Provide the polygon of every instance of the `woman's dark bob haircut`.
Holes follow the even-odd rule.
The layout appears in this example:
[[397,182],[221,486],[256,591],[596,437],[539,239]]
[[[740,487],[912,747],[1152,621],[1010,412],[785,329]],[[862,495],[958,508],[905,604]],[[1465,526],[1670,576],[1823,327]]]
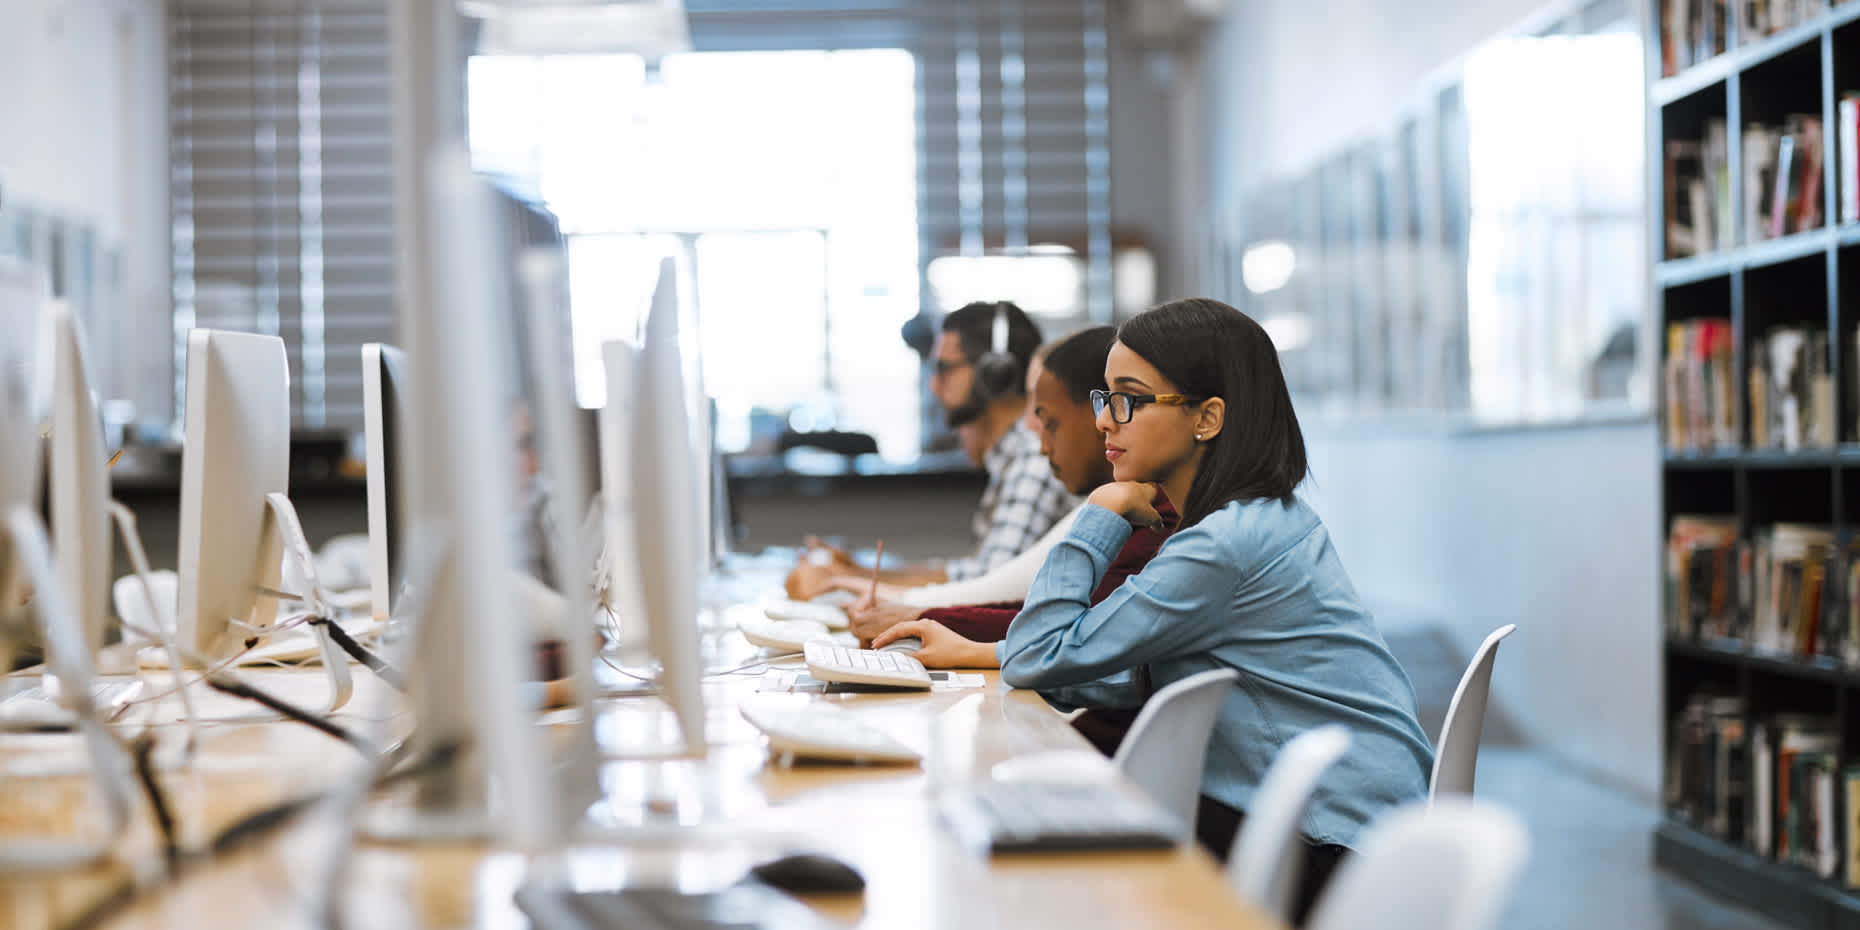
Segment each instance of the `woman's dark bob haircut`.
[[1183,512],[1182,527],[1191,526],[1229,502],[1276,499],[1288,504],[1308,471],[1306,449],[1274,345],[1260,324],[1236,309],[1213,299],[1191,298],[1161,304],[1126,321],[1118,329],[1117,340],[1158,370],[1177,390],[1197,400],[1219,397],[1225,401],[1224,428],[1210,443],[1185,502],[1172,502]]

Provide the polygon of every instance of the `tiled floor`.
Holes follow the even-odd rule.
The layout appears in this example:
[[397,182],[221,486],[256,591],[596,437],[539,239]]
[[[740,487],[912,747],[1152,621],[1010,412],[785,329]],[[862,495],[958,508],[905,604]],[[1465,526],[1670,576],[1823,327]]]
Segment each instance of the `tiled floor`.
[[[1663,930],[1780,930],[1780,925],[1655,870],[1650,863],[1651,832],[1659,816],[1656,808],[1619,790],[1592,782],[1525,745],[1498,705],[1489,708],[1478,769],[1478,796],[1510,806],[1524,818],[1532,836],[1532,856],[1502,923],[1503,930],[1602,930],[1652,928]],[[1391,649],[1402,662],[1416,688],[1422,719],[1433,738],[1466,662],[1436,629],[1405,626],[1385,632]]]

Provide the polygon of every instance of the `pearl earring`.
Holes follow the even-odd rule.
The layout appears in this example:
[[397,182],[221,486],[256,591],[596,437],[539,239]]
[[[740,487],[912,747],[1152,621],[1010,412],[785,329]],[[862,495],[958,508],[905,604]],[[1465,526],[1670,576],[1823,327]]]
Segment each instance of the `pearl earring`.
[[1203,434],[1199,432],[1195,434],[1196,441],[1202,441],[1204,438]]

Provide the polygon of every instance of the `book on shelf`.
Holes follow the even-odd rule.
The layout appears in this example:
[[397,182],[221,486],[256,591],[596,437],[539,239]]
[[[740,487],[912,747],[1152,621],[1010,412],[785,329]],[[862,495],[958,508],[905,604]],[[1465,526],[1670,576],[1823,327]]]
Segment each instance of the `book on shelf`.
[[1860,545],[1850,533],[1839,542],[1831,528],[1781,522],[1740,537],[1736,519],[1730,516],[1678,514],[1672,520],[1666,547],[1664,580],[1665,628],[1670,635],[1686,639],[1701,638],[1746,648],[1761,654],[1798,658],[1822,657],[1860,668]]
[[[1820,715],[1776,715],[1776,729],[1774,821],[1777,860],[1806,868],[1825,878],[1837,877],[1840,858],[1835,838],[1837,814],[1834,804],[1834,774],[1838,768],[1839,737],[1832,720]],[[1772,799],[1757,797],[1757,803],[1768,804]]]
[[1733,244],[1728,153],[1728,125],[1720,118],[1707,121],[1705,137],[1701,140],[1677,139],[1666,142],[1664,183],[1666,218],[1666,257],[1681,258],[1727,248]]
[[1739,606],[1738,565],[1741,557],[1737,520],[1733,516],[1680,514],[1673,517],[1667,545],[1666,602],[1668,608],[1667,625],[1669,632],[1686,637],[1709,636],[1733,639],[1742,635]]
[[1827,330],[1805,324],[1786,324],[1770,327],[1752,347],[1751,373],[1749,378],[1750,446],[1754,449],[1776,449],[1789,452],[1833,448],[1838,442],[1835,397]]
[[1860,92],[1846,92],[1840,95],[1837,107],[1837,189],[1841,206],[1839,221],[1843,223],[1860,222]]
[[1662,74],[1670,76],[1726,51],[1728,16],[1727,0],[1662,0],[1661,33]]
[[1748,44],[1805,23],[1829,9],[1826,0],[1741,0],[1739,22],[1740,44]]
[[1676,818],[1725,841],[1741,845],[1747,842],[1747,820],[1751,809],[1750,776],[1754,773],[1748,761],[1745,734],[1747,714],[1743,698],[1703,691],[1690,696],[1676,716],[1671,729],[1663,794],[1667,811]]
[[1733,339],[1729,319],[1709,318],[1670,324],[1667,329],[1667,350],[1664,373],[1665,403],[1663,418],[1666,447],[1673,452],[1691,452],[1736,448],[1738,435],[1736,390],[1733,372]]
[[1803,657],[1840,654],[1843,632],[1836,623],[1823,624],[1834,550],[1834,533],[1826,527],[1781,523],[1755,533],[1752,545],[1751,599],[1753,614],[1749,617],[1746,637],[1752,648],[1769,653]]
[[1845,883],[1848,888],[1860,888],[1860,766],[1849,766],[1843,773],[1844,803],[1846,831],[1845,866]]
[[1743,139],[1745,240],[1748,244],[1822,227],[1823,128],[1819,115],[1790,114],[1781,126],[1767,126],[1753,122],[1746,126]]
[[[1853,799],[1860,791],[1860,767],[1840,772],[1840,736],[1834,719],[1829,715],[1796,713],[1750,714],[1745,699],[1707,689],[1689,695],[1671,723],[1663,798],[1669,815],[1730,844],[1742,846],[1770,859],[1804,868],[1823,878],[1854,880],[1852,855],[1844,855],[1840,842],[1842,812],[1855,817]],[[1847,842],[1856,842],[1850,829]]]

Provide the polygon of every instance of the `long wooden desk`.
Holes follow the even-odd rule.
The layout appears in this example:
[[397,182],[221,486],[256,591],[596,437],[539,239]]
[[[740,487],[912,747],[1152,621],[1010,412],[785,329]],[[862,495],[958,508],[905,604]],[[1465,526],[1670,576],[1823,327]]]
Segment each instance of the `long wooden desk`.
[[[995,762],[1036,750],[1088,746],[1037,694],[1004,688],[991,672],[983,689],[928,694],[796,695],[758,692],[754,675],[723,675],[707,681],[709,752],[705,759],[611,760],[602,767],[604,798],[589,814],[596,835],[566,851],[540,856],[479,846],[398,846],[364,842],[354,847],[344,913],[353,930],[528,926],[509,894],[530,870],[572,875],[578,885],[674,884],[691,890],[728,885],[752,863],[799,848],[828,852],[860,868],[869,882],[863,895],[806,897],[807,904],[847,924],[873,928],[1144,927],[1272,928],[1277,925],[1233,896],[1214,862],[1191,843],[1170,852],[1020,855],[989,860],[959,845],[934,817],[932,790],[941,782],[983,777]],[[333,825],[314,816],[245,851],[212,863],[156,890],[100,925],[111,927],[316,927]],[[194,846],[226,824],[271,802],[328,786],[358,758],[350,748],[299,724],[279,722],[212,724],[193,766],[166,770],[162,777],[185,842]],[[830,701],[926,753],[923,767],[782,766],[769,759],[760,736],[735,710],[744,701]],[[95,835],[96,817],[85,799],[82,757],[73,736],[8,734],[0,739],[0,837]],[[0,876],[0,927],[34,930],[62,926],[122,881],[122,869],[103,868],[84,874]],[[623,698],[598,702],[597,732],[606,744],[636,745],[671,730],[670,715],[655,698]],[[320,671],[249,672],[253,680],[315,705],[323,687]],[[131,861],[153,861],[155,836],[139,800],[130,835],[122,842]],[[753,653],[739,635],[718,630],[706,636],[713,668]],[[357,668],[357,710],[375,706],[383,686]],[[238,708],[211,694],[209,713]],[[369,723],[344,713],[351,726]]]

